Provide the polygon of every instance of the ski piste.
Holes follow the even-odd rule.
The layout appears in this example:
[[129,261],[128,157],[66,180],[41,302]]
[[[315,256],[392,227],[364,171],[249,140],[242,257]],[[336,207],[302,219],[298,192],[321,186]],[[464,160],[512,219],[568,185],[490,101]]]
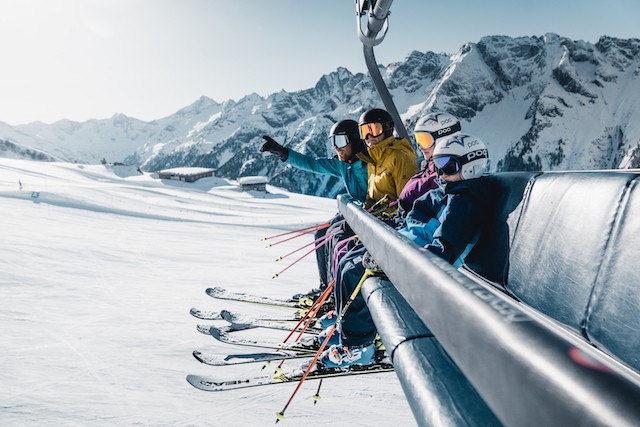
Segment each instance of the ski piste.
[[273,352],[238,354],[225,354],[200,351],[193,351],[193,356],[202,363],[213,366],[226,366],[253,363],[279,361],[284,360],[306,358],[312,358],[314,354],[307,352],[297,352],[291,351]]
[[[241,377],[234,379],[220,379],[195,375],[188,375],[186,379],[193,386],[198,389],[205,391],[225,391],[253,387],[271,385],[299,381],[302,377],[304,371],[300,369],[296,369],[291,372],[272,374],[250,377]],[[309,373],[305,380],[307,380],[357,375],[371,374],[394,371],[393,365],[384,363],[363,366],[353,365],[342,370],[320,370]]]
[[233,345],[236,345],[273,350],[282,350],[307,351],[310,353],[315,353],[315,351],[302,348],[296,348],[296,347],[284,349],[282,347],[282,343],[268,342],[257,340],[241,338],[229,333],[230,332],[238,331],[244,329],[233,329],[232,326],[220,328],[215,326],[207,325],[201,325],[197,325],[197,330],[206,335],[210,335],[217,340],[221,342]]
[[265,297],[244,293],[240,293],[228,291],[224,288],[220,287],[216,287],[212,288],[207,288],[206,291],[207,295],[217,299],[229,300],[265,305],[281,307],[286,307],[294,309],[308,309],[309,307],[305,305],[301,305],[294,301],[283,299]]

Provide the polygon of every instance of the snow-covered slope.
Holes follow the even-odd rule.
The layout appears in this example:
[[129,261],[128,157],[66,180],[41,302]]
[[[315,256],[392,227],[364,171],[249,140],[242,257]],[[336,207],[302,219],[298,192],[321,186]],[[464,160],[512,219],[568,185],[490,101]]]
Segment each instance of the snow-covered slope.
[[[229,309],[254,314],[273,312],[277,309],[215,301],[204,293],[206,287],[219,284],[234,290],[283,297],[316,286],[317,276],[314,260],[307,258],[274,281],[270,277],[285,266],[272,260],[312,240],[309,236],[267,250],[260,238],[324,221],[335,212],[335,201],[290,193],[268,186],[269,194],[241,192],[231,181],[208,177],[193,184],[157,180],[132,168],[0,159],[0,272],[0,324],[3,330],[0,339],[0,403],[0,425],[5,426],[108,426],[143,425],[260,426],[274,424],[276,411],[281,410],[296,384],[212,394],[193,389],[184,378],[189,373],[233,378],[235,373],[260,373],[260,366],[212,367],[200,364],[190,355],[193,349],[240,353],[248,350],[225,345],[195,331],[196,323],[208,323],[189,316],[190,307],[211,310]],[[416,425],[394,373],[323,381],[322,400],[315,406],[309,397],[316,392],[317,382],[305,384],[287,412],[286,426],[334,426],[347,419],[352,426]],[[284,338],[274,330],[273,339]]]
[[[413,52],[403,61],[380,67],[407,128],[411,129],[423,111],[444,110],[460,116],[465,131],[479,135],[488,144],[493,171],[598,169],[640,167],[640,39],[619,39],[603,36],[596,44],[573,40],[551,33],[538,37],[487,36],[476,43],[468,43],[452,55]],[[287,146],[313,156],[327,156],[327,133],[333,123],[344,118],[357,118],[363,110],[382,106],[369,77],[340,67],[334,72],[321,77],[315,87],[297,92],[279,92],[263,98],[255,94],[220,104],[204,97],[173,115],[148,123],[118,115],[108,120],[91,120],[85,123],[60,122],[47,126],[39,123],[15,127],[10,137],[0,126],[0,138],[41,150],[67,160],[81,159],[96,162],[100,159],[138,165],[148,171],[181,166],[197,166],[217,169],[217,175],[233,179],[246,175],[268,175],[276,185],[301,193],[334,196],[343,188],[338,180],[307,173],[283,165],[274,158],[258,153],[262,135],[268,134]],[[15,130],[32,138],[29,143],[23,142]]]

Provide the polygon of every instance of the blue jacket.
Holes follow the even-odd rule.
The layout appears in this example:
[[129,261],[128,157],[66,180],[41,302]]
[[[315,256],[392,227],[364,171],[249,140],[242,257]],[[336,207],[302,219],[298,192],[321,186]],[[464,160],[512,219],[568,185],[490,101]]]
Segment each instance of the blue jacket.
[[318,174],[329,175],[341,178],[349,195],[356,200],[364,202],[367,194],[368,176],[367,165],[362,161],[358,159],[353,163],[344,162],[334,158],[313,158],[289,149],[289,154],[285,163],[289,164],[297,168]]
[[421,246],[444,259],[457,268],[464,262],[464,258],[473,247],[479,238],[492,199],[489,185],[484,177],[472,180],[449,183],[440,188],[428,192],[414,202],[413,208],[407,215],[404,227],[398,230],[402,234]]

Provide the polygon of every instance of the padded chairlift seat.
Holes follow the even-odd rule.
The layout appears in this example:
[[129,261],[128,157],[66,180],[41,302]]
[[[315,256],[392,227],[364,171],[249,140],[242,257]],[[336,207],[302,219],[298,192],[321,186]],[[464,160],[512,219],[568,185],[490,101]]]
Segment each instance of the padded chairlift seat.
[[637,265],[640,255],[640,177],[630,183],[629,189],[619,206],[617,221],[611,233],[610,243],[606,249],[602,266],[598,274],[587,313],[586,324],[586,333],[590,341],[607,353],[626,363],[637,371],[640,371],[640,265]]
[[525,196],[524,203],[510,251],[507,290],[524,303],[560,322],[579,334],[583,335],[585,316],[594,285],[598,275],[615,220],[629,182],[635,178],[634,174],[578,172],[574,173],[546,173],[537,177]]

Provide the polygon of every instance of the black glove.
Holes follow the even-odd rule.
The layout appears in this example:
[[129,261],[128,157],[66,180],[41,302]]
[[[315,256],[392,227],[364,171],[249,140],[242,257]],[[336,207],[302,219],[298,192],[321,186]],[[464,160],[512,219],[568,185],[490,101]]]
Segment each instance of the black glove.
[[260,152],[268,152],[277,155],[283,162],[287,160],[289,153],[289,149],[284,147],[270,137],[266,135],[262,137],[265,141],[260,148]]

